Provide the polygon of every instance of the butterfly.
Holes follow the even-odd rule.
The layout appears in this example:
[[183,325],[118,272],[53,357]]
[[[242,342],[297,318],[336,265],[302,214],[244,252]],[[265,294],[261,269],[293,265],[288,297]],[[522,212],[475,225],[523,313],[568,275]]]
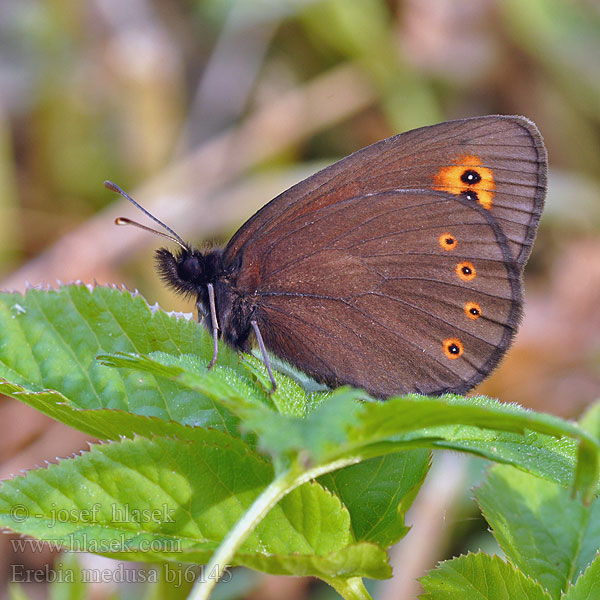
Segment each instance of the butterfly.
[[[158,274],[173,291],[196,296],[199,317],[213,334],[214,352],[209,368],[217,361],[219,336],[236,349],[247,351],[256,338],[275,388],[267,350],[329,386],[349,384],[380,398],[414,392],[423,394],[466,393],[493,371],[511,344],[521,319],[523,299],[522,274],[534,241],[543,208],[547,181],[547,153],[536,125],[525,117],[492,115],[445,122],[396,135],[362,149],[311,176],[273,199],[242,225],[225,247],[202,252],[190,245],[109,181],[105,185],[129,199],[170,233],[156,232],[180,246],[175,252],[163,247],[156,252]],[[128,219],[117,219],[119,223],[134,223]]]

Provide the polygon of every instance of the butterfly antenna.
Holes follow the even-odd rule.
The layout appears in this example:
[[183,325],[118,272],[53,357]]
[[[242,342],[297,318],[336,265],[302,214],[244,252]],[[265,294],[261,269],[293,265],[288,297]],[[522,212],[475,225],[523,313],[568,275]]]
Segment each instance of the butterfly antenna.
[[130,196],[116,184],[106,179],[104,186],[108,189],[120,195],[129,201],[151,219],[167,231],[170,235],[160,231],[151,228],[125,217],[119,217],[114,220],[117,225],[132,225],[165,238],[179,245],[184,249],[189,250],[188,246],[178,234],[172,229],[153,215]]

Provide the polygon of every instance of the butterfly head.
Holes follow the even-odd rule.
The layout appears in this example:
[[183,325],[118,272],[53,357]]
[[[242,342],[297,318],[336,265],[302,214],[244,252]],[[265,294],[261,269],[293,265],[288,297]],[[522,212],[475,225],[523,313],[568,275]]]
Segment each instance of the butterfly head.
[[155,255],[157,271],[165,284],[176,292],[185,295],[197,295],[208,281],[206,257],[199,250],[185,244],[173,253],[166,248],[161,248],[156,251]]

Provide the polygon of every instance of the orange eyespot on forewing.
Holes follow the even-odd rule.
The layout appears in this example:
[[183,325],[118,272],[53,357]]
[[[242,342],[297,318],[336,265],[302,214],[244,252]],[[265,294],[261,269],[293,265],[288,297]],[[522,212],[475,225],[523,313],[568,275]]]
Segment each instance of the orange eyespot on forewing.
[[459,278],[464,281],[470,281],[476,278],[476,270],[473,264],[467,261],[457,263],[455,270],[456,273]]
[[496,187],[493,170],[482,166],[482,161],[475,155],[462,155],[455,159],[453,164],[441,167],[434,176],[434,189],[448,192],[455,195],[461,195],[470,200],[475,201],[488,210],[492,208],[495,191]]
[[474,320],[478,319],[481,315],[481,308],[479,304],[474,302],[466,302],[464,307],[464,311],[466,315],[469,319]]
[[442,341],[442,346],[445,356],[449,359],[453,360],[461,357],[464,351],[463,343],[457,338],[448,338]]
[[446,232],[441,234],[438,239],[438,242],[441,248],[447,251],[453,250],[457,246],[458,242],[455,236],[450,233]]

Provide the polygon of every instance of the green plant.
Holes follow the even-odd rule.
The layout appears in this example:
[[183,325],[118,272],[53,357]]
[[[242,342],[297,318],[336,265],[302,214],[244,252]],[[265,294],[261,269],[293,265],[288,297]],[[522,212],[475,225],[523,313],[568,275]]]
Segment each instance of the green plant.
[[[427,598],[509,598],[515,595],[465,595],[470,574],[477,583],[493,583],[495,577],[533,591],[518,597],[552,598],[590,562],[600,542],[590,534],[596,502],[588,506],[564,496],[568,485],[589,504],[597,487],[599,464],[596,411],[582,426],[485,398],[407,396],[376,403],[357,390],[341,388],[332,392],[310,392],[292,378],[277,373],[278,389],[273,395],[262,362],[253,356],[239,356],[222,345],[218,364],[210,372],[205,368],[213,352],[210,336],[194,322],[150,308],[141,297],[115,288],[69,285],[54,291],[31,289],[24,295],[0,294],[0,392],[19,399],[49,416],[110,443],[93,445],[90,451],[4,482],[0,488],[0,525],[71,550],[87,550],[122,559],[205,564],[190,598],[207,598],[226,566],[241,565],[269,573],[317,576],[330,584],[345,598],[369,598],[361,579],[391,576],[386,550],[408,532],[403,519],[428,470],[431,448],[461,450],[510,466],[496,467],[476,496],[513,564],[483,555],[469,555],[443,564],[424,579]],[[548,592],[532,580],[537,571],[527,570],[524,541],[504,522],[499,490],[516,499],[511,489],[554,489],[555,497],[540,518],[569,507],[580,516],[572,528],[587,549],[566,555],[568,565],[555,580],[541,572],[540,580]],[[526,495],[521,506],[537,516]],[[532,544],[541,553],[549,554],[544,545]],[[569,592],[569,599],[590,597]]]
[[[426,592],[422,597],[427,600],[439,600],[461,598],[594,600],[599,597],[600,581],[600,559],[597,554],[600,543],[600,503],[597,499],[587,506],[569,496],[569,492],[561,486],[503,465],[495,465],[489,472],[486,481],[476,490],[475,498],[508,560],[482,553],[470,554],[444,562],[421,580]],[[596,427],[600,412],[596,408],[587,415],[582,425]]]

